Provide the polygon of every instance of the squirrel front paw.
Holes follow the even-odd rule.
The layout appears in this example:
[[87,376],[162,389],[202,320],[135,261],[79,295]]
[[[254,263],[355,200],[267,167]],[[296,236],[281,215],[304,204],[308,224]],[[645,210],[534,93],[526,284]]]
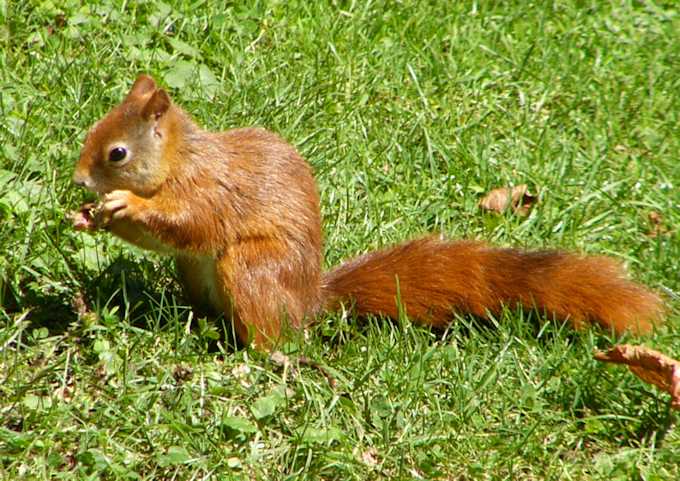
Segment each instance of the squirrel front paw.
[[108,226],[112,221],[125,219],[130,220],[136,220],[143,210],[144,199],[127,190],[114,190],[104,196],[103,201],[99,210],[97,222],[100,226]]

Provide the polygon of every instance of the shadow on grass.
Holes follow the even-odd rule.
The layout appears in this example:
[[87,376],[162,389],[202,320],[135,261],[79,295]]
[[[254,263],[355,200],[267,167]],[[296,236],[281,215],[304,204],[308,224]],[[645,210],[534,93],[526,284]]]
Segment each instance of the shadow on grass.
[[133,261],[121,256],[105,268],[99,275],[93,276],[91,271],[77,273],[77,280],[70,289],[54,292],[34,287],[33,279],[27,277],[17,289],[12,289],[10,285],[5,285],[2,295],[4,312],[11,314],[28,311],[26,318],[30,323],[31,328],[47,328],[51,335],[58,335],[66,332],[85,315],[93,313],[100,314],[105,311],[116,311],[119,316],[129,319],[132,325],[143,328],[150,327],[144,322],[148,314],[169,301],[173,301],[179,291],[169,282],[163,272],[150,262],[137,260]]
[[76,273],[76,279],[69,289],[53,292],[37,288],[33,278],[28,277],[15,289],[8,283],[0,281],[0,306],[6,315],[15,316],[25,312],[30,329],[47,328],[50,336],[56,336],[79,330],[84,324],[83,317],[93,315],[106,325],[119,319],[125,319],[130,326],[151,331],[169,328],[183,331],[191,315],[191,331],[207,339],[209,352],[218,352],[218,342],[230,352],[243,346],[237,342],[232,323],[221,313],[216,313],[203,306],[194,306],[187,300],[178,281],[174,275],[174,267],[158,268],[158,264],[143,258],[131,259],[122,254],[95,276],[92,271],[81,271]]
[[[508,331],[514,336],[525,339],[532,339],[540,345],[547,345],[552,344],[558,339],[566,339],[571,344],[578,341],[582,334],[574,330],[568,322],[557,320],[551,320],[546,316],[534,310],[524,310],[518,309],[505,309],[499,316],[484,317],[471,314],[452,314],[450,322],[444,327],[435,327],[414,321],[410,321],[412,325],[432,333],[432,341],[443,341],[452,336],[462,339],[481,338],[493,342],[499,342],[499,333],[502,328]],[[384,324],[397,331],[403,325],[402,321],[385,316],[375,315],[360,316],[352,313],[352,307],[349,306],[345,329],[349,335],[347,341],[351,341],[352,332],[356,335],[364,335],[375,325]],[[327,335],[321,332],[323,339],[332,345],[342,345],[344,336]],[[604,337],[601,341],[604,347],[612,344]],[[319,318],[333,317],[335,313],[324,313]]]

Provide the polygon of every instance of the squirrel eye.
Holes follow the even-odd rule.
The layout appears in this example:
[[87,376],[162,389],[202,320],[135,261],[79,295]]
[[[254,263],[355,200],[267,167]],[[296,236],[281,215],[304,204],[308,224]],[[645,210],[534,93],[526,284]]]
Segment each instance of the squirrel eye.
[[116,147],[112,149],[111,149],[109,153],[109,161],[114,162],[119,162],[126,158],[127,152],[126,148],[121,147]]

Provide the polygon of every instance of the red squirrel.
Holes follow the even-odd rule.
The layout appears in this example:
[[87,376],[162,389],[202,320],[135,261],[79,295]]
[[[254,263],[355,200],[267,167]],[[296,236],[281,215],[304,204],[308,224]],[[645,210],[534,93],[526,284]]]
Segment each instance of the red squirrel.
[[421,324],[444,328],[457,312],[484,317],[499,313],[504,306],[533,309],[570,322],[577,329],[593,323],[618,332],[646,333],[662,320],[664,308],[660,297],[646,287],[628,280],[620,264],[608,257],[579,255],[557,251],[527,251],[494,247],[478,241],[449,241],[429,236],[358,257],[322,274],[321,265],[322,241],[319,194],[309,165],[294,148],[275,134],[261,128],[242,128],[216,133],[203,130],[147,75],[139,76],[124,100],[90,128],[75,170],[73,182],[103,196],[96,225],[137,246],[174,256],[185,291],[193,304],[206,305],[232,319],[239,339],[246,344],[254,340],[256,348],[269,349],[279,340],[285,325],[301,329],[321,311],[350,305],[357,315],[375,314],[393,317],[399,316],[398,298],[409,319]]

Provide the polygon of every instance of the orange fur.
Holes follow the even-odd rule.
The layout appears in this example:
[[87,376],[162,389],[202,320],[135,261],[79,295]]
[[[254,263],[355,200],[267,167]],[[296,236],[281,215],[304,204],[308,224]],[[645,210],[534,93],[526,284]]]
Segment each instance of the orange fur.
[[646,333],[661,319],[663,312],[661,299],[646,288],[627,279],[621,267],[610,258],[597,256],[585,257],[557,251],[543,251],[529,252],[491,247],[483,243],[467,241],[451,242],[430,237],[413,241],[391,248],[361,256],[342,265],[323,277],[323,290],[328,309],[334,309],[342,302],[353,305],[357,314],[379,313],[392,317],[398,316],[397,292],[407,315],[418,322],[443,328],[450,320],[452,312],[469,313],[482,317],[500,312],[503,306],[535,309],[564,320],[569,320],[576,329],[595,322],[619,333],[629,330],[635,333]]
[[[147,249],[174,256],[185,291],[192,303],[232,317],[238,337],[245,343],[253,338],[257,347],[266,348],[280,339],[285,324],[299,329],[322,308],[337,308],[340,303],[353,303],[358,314],[376,313],[397,316],[397,279],[401,300],[410,318],[440,327],[449,321],[453,312],[469,312],[479,316],[498,312],[503,305],[534,308],[571,321],[576,328],[594,322],[618,331],[647,332],[661,317],[662,301],[648,289],[626,280],[619,266],[610,259],[553,252],[527,252],[489,247],[479,242],[449,242],[425,238],[359,257],[322,276],[321,267],[322,236],[318,193],[310,168],[293,147],[274,134],[262,129],[236,129],[217,134],[201,130],[149,76],[140,76],[123,102],[93,126],[86,138],[73,180],[103,196],[99,223],[119,237]],[[111,153],[122,149],[126,154],[119,159]]]

